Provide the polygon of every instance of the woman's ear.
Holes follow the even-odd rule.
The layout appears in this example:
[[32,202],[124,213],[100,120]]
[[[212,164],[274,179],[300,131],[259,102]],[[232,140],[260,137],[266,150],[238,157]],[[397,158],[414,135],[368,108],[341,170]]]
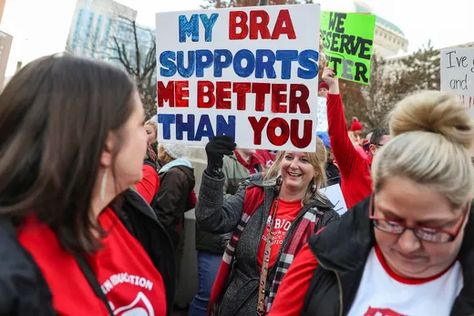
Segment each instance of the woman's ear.
[[102,166],[106,168],[111,166],[112,165],[113,151],[115,140],[115,138],[112,133],[109,132],[106,139],[104,147],[101,154],[100,162]]
[[377,149],[377,146],[373,144],[370,144],[369,146],[369,150],[372,155],[374,155]]

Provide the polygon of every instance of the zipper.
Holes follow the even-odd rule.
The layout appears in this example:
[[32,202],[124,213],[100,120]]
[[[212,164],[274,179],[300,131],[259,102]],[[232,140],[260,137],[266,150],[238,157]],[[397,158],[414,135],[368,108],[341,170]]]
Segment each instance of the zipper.
[[315,254],[315,256],[319,266],[320,264],[323,268],[332,272],[336,275],[336,278],[338,283],[339,293],[339,297],[340,305],[339,316],[343,316],[343,294],[342,283],[339,275],[337,271],[334,269],[329,268],[322,263],[317,257]]

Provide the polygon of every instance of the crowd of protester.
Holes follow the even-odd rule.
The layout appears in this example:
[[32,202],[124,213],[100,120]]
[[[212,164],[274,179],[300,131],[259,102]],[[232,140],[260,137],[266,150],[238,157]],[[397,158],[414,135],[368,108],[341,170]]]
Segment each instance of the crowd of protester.
[[[183,259],[185,235],[185,213],[195,208],[198,288],[189,308],[189,315],[473,315],[474,311],[474,231],[472,215],[474,169],[471,156],[474,139],[474,122],[456,96],[436,91],[419,92],[399,101],[387,115],[388,125],[368,131],[356,117],[347,124],[338,80],[330,67],[323,70],[317,94],[327,100],[328,131],[316,134],[316,148],[309,152],[256,150],[239,147],[229,136],[215,136],[205,146],[207,164],[202,174],[196,174],[185,144],[157,142],[157,122],[152,119],[147,121],[135,84],[124,71],[104,63],[65,55],[39,58],[21,69],[9,82],[0,96],[0,315],[172,315],[177,282],[186,282],[179,274]],[[322,189],[327,186],[340,186],[348,211],[340,216]],[[195,191],[196,178],[200,179],[199,191]]]

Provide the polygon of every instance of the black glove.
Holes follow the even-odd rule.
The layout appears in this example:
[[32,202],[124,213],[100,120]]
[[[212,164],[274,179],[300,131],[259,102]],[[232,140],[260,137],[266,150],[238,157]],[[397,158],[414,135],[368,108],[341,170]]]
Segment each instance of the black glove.
[[234,148],[235,150],[236,145],[232,138],[228,136],[216,136],[209,141],[205,148],[207,156],[207,166],[206,171],[208,175],[215,176],[220,176],[223,163],[223,155],[232,155]]

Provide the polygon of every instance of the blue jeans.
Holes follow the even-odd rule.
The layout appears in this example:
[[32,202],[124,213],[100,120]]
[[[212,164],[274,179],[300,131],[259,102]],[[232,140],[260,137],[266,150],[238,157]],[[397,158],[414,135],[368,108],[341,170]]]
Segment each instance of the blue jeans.
[[207,316],[207,309],[209,301],[210,293],[220,265],[223,256],[212,253],[204,251],[198,251],[198,287],[198,291],[193,300],[190,306],[188,316]]

